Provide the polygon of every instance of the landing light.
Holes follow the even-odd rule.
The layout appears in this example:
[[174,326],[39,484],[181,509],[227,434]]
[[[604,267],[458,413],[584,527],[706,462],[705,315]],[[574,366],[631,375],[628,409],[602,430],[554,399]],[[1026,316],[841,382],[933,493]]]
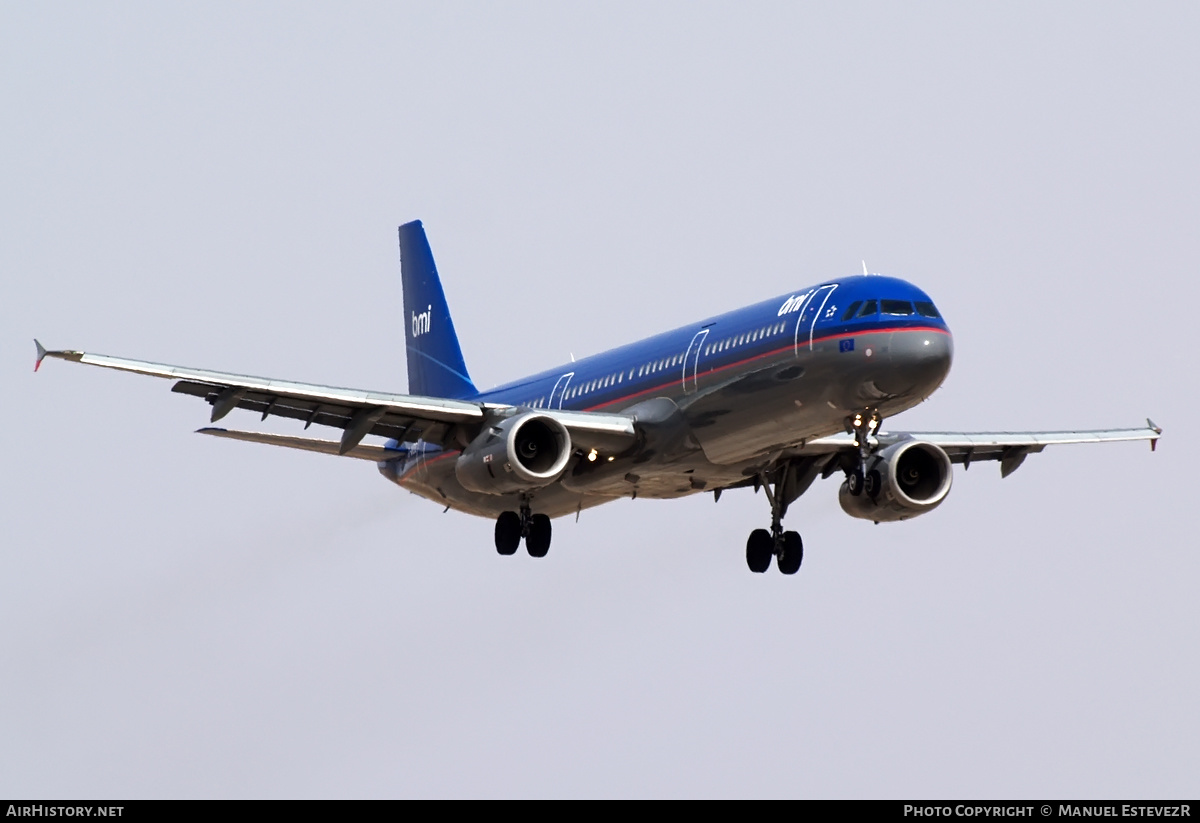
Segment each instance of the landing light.
[[597,459],[598,453],[596,449],[593,449],[588,453],[587,458],[589,462],[593,462]]

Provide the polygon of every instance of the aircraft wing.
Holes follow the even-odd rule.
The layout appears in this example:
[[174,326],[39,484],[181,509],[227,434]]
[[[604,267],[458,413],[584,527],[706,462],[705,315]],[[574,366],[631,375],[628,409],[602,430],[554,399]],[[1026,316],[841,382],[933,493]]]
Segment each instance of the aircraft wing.
[[[875,438],[883,448],[907,438],[936,445],[946,452],[952,463],[964,464],[964,468],[977,461],[995,460],[1000,462],[1002,476],[1006,477],[1015,471],[1029,454],[1038,453],[1050,445],[1149,440],[1153,450],[1163,430],[1148,419],[1144,428],[1073,431],[957,433],[953,432],[895,433],[882,432]],[[854,438],[847,433],[809,440],[800,451],[806,455],[856,449]]]
[[[460,446],[470,441],[491,418],[506,416],[514,411],[514,407],[497,404],[376,392],[295,382],[168,365],[71,350],[48,351],[37,340],[37,367],[48,357],[174,380],[172,391],[202,398],[213,406],[211,421],[215,423],[237,407],[260,413],[263,420],[269,415],[305,420],[305,428],[314,423],[345,430],[335,449],[313,445],[325,441],[255,437],[248,433],[224,432],[219,436],[358,457],[377,452],[355,451],[366,435],[371,434],[404,442],[424,441],[441,445]],[[537,413],[558,418],[579,445],[586,448],[599,443],[632,442],[636,435],[633,418],[622,415],[541,410]]]

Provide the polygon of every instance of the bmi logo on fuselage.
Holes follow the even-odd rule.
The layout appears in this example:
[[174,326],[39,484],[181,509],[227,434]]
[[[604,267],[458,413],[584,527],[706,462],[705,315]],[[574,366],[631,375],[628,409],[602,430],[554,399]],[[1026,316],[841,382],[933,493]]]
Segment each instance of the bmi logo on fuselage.
[[431,325],[431,304],[425,312],[419,313],[413,312],[411,319],[412,337],[416,338],[430,331]]
[[781,317],[786,314],[798,311],[802,308],[807,300],[812,295],[812,291],[796,296],[791,296],[782,304],[776,315]]

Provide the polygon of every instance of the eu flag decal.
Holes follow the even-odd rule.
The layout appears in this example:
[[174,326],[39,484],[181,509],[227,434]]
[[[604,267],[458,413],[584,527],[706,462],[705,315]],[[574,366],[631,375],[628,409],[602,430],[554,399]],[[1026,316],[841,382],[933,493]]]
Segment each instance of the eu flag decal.
[[847,338],[839,341],[839,352],[850,352],[854,351],[854,338]]

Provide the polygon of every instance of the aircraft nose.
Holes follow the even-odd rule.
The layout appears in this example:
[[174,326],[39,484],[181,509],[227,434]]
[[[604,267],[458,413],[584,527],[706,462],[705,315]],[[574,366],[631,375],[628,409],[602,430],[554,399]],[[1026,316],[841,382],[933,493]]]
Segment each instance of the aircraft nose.
[[894,333],[889,349],[892,371],[921,395],[930,393],[941,384],[949,372],[953,355],[953,341],[949,332],[915,330]]

